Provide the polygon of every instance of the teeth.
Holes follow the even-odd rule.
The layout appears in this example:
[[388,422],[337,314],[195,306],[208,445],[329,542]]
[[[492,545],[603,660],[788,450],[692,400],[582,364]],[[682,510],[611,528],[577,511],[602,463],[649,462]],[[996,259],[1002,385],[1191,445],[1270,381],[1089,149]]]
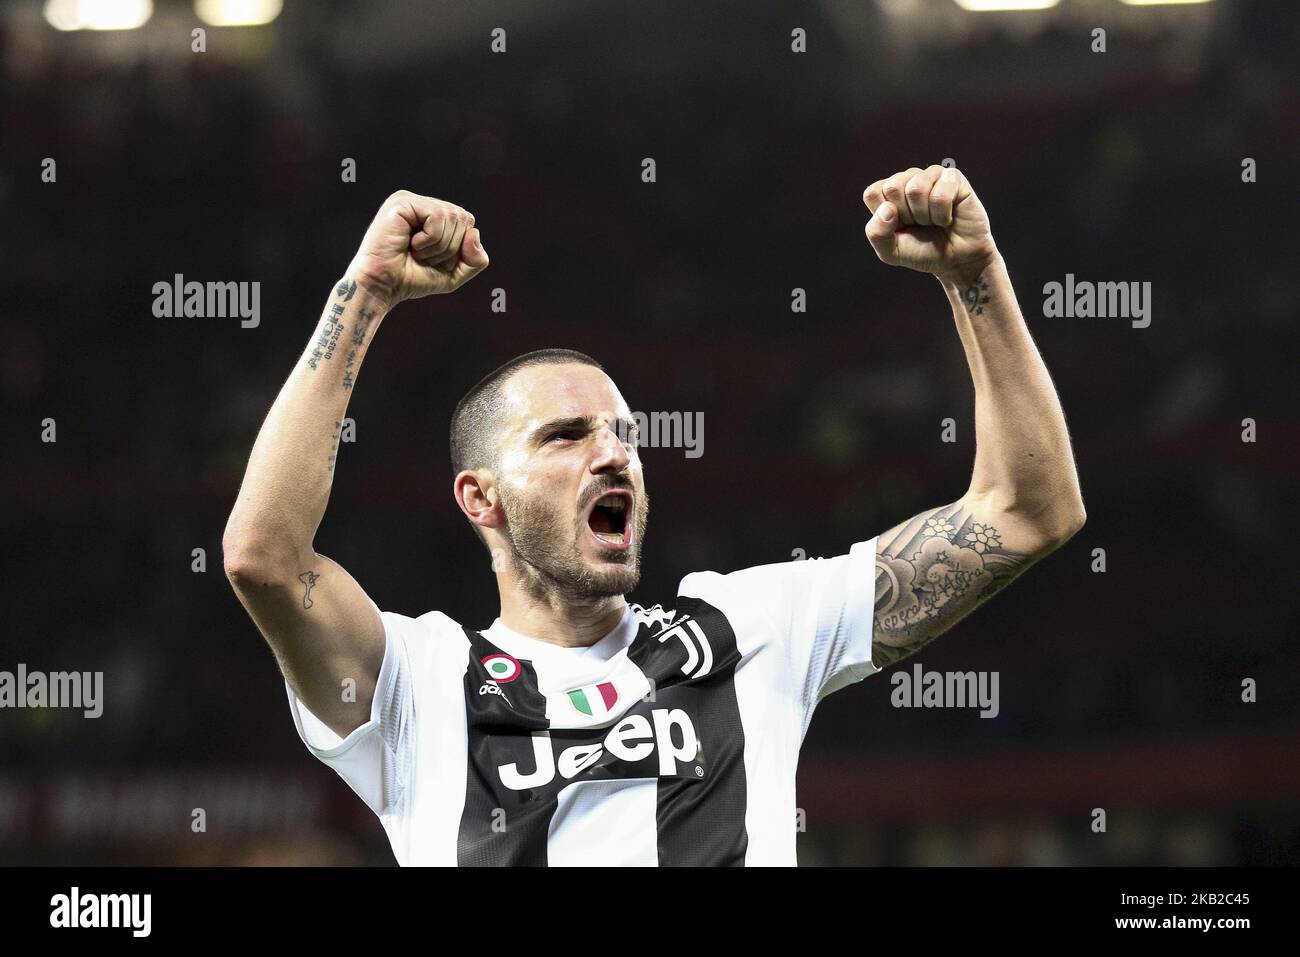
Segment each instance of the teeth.
[[622,496],[617,496],[605,499],[602,499],[599,505],[612,511],[621,513],[625,511],[626,501]]
[[597,537],[604,541],[612,543],[621,543],[623,539],[622,535],[618,533],[597,533]]

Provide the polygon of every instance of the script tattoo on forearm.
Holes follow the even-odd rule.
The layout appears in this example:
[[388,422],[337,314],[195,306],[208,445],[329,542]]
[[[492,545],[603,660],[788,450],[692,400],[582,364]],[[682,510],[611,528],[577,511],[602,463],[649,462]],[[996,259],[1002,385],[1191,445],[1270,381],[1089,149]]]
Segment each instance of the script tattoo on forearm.
[[320,575],[311,570],[308,570],[298,576],[299,580],[304,584],[305,588],[303,599],[303,609],[309,609],[315,604],[310,597],[310,593],[313,587],[319,579]]
[[328,472],[333,473],[335,467],[342,429],[342,420],[336,420],[335,425],[330,452],[327,461]]
[[313,350],[307,364],[313,370],[317,369],[319,362],[332,359],[340,337],[345,330],[342,318],[344,307],[338,303],[333,303],[329,308],[322,322],[320,334],[315,342]]
[[361,308],[358,314],[358,325],[354,332],[352,339],[353,345],[360,347],[365,341],[365,334],[371,321],[372,321],[375,315],[374,311]]
[[330,304],[322,323],[321,330],[306,365],[314,371],[320,362],[332,359],[340,338],[346,329],[341,319],[346,308],[341,304],[349,302],[353,297],[357,288],[355,281],[341,281],[336,287],[334,291],[341,301]]
[[956,504],[914,517],[876,556],[874,659],[878,667],[887,667],[926,645],[962,617],[997,593],[1027,566],[1027,557],[1005,550],[999,530]]
[[352,347],[348,352],[342,383],[344,389],[350,390],[354,383],[354,367],[359,352],[365,341],[365,334],[374,316],[373,311],[362,308],[358,314],[358,321],[352,336]]

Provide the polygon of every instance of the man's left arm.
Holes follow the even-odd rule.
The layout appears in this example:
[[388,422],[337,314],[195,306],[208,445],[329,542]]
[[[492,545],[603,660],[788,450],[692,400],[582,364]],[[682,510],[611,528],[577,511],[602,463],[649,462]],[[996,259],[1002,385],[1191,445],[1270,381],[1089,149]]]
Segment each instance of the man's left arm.
[[991,236],[987,214],[965,177],[956,168],[933,167],[903,171],[869,186],[862,197],[873,214],[865,232],[881,261],[933,274],[948,297],[974,384],[976,453],[970,487],[959,501],[915,515],[877,537],[873,663],[881,669],[922,648],[1072,536],[1084,523],[1085,513],[1064,416],[1052,382],[1019,309],[1004,262]]

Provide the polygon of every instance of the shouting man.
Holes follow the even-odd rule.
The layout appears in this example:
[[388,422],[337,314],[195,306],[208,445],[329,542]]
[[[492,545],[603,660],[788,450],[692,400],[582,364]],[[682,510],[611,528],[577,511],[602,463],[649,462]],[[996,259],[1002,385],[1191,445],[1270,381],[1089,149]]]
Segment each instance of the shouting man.
[[1075,533],[1085,518],[1063,412],[1020,312],[985,210],[963,174],[953,167],[903,170],[866,188],[867,238],[881,261],[935,275],[949,301],[975,386],[977,449],[969,488],[957,501],[918,514],[832,558],[684,575],[669,607],[630,605],[624,596],[637,585],[649,504],[632,414],[617,387],[594,358],[553,348],[514,358],[471,388],[452,413],[450,445],[454,500],[490,553],[500,595],[499,618],[477,631],[433,610],[414,618],[381,610],[342,567],[313,548],[326,506],[348,397],[384,317],[402,300],[454,291],[489,264],[473,215],[451,203],[402,191],[386,200],[260,430],[223,540],[226,575],[279,661],[297,731],[313,754],[336,770],[379,817],[401,864],[527,865],[794,864],[797,757],[814,709],[823,696],[889,666],[930,642]]

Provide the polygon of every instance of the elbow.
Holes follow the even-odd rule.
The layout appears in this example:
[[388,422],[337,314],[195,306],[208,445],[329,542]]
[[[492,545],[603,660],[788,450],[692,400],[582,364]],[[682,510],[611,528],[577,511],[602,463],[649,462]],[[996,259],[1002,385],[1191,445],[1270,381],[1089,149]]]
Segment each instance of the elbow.
[[1037,554],[1046,554],[1058,549],[1077,534],[1089,518],[1081,496],[1075,492],[1067,495],[1057,495],[1031,502],[1022,497],[1012,499],[984,498],[974,511],[976,515],[1004,515],[1015,519],[1014,523],[1021,531],[1022,541],[1031,544],[1030,550]]
[[1065,522],[1061,540],[1062,545],[1080,531],[1086,522],[1086,511],[1081,500],[1070,511]]
[[1077,492],[1047,512],[1042,518],[1041,530],[1046,540],[1049,550],[1053,550],[1062,546],[1078,533],[1086,522],[1087,514],[1081,497]]
[[1078,487],[1039,496],[985,496],[974,509],[975,514],[1006,516],[1020,531],[1019,537],[1031,554],[1044,555],[1062,546],[1081,530],[1086,521],[1086,512]]
[[292,551],[265,540],[249,537],[233,536],[228,533],[223,539],[223,566],[227,579],[236,590],[280,584],[296,574],[298,559]]
[[299,565],[304,552],[282,522],[275,521],[262,512],[251,512],[237,506],[228,519],[222,537],[223,565],[227,578],[236,589],[247,586],[263,586],[283,583],[300,573]]

